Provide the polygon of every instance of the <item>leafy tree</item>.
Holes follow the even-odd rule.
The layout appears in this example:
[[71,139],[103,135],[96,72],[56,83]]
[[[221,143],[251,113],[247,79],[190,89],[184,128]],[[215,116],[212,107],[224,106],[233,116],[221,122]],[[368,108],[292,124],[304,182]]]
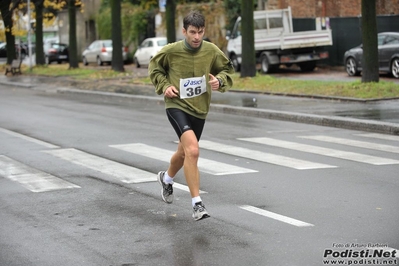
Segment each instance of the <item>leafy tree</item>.
[[241,73],[241,77],[254,77],[256,74],[255,50],[254,45],[254,15],[253,17],[254,7],[252,1],[241,1],[242,21],[241,19],[242,42],[242,56]]
[[77,0],[68,0],[68,6],[69,28],[69,69],[72,69],[79,68],[79,65],[77,51],[77,42],[76,21],[76,1],[79,1]]
[[226,12],[228,23],[226,26],[227,29],[232,30],[234,26],[235,22],[240,15],[241,13],[241,0],[224,0],[224,5]]
[[112,60],[112,69],[115,71],[124,72],[124,67],[123,56],[121,48],[123,46],[122,43],[122,35],[121,12],[121,0],[111,0],[112,25],[112,41],[113,45]]
[[362,82],[379,82],[379,74],[378,51],[378,39],[377,34],[376,11],[376,0],[362,0],[362,18],[361,22],[362,28],[363,50],[363,65]]
[[7,57],[7,64],[11,64],[12,60],[16,58],[16,54],[14,46],[15,46],[15,38],[13,34],[12,33],[13,22],[12,17],[13,9],[10,9],[11,5],[11,0],[1,0],[0,3],[0,9],[5,28],[6,41]]

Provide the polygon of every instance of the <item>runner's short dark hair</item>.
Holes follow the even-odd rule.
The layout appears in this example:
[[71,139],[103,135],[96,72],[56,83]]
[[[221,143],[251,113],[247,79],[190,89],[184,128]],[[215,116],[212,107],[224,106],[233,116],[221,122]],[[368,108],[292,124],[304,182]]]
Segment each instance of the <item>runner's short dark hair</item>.
[[189,26],[192,26],[198,28],[198,29],[206,27],[205,26],[205,19],[204,17],[199,11],[195,10],[193,11],[191,11],[183,20],[183,28],[187,30]]

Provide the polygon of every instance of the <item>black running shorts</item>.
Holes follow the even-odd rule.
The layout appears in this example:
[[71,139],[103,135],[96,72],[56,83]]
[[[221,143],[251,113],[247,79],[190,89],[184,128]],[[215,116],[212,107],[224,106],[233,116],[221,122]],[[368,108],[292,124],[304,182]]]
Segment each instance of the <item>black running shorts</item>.
[[179,109],[175,108],[167,108],[166,111],[167,116],[172,126],[176,132],[179,138],[180,139],[182,135],[185,131],[192,130],[196,136],[196,137],[199,142],[204,127],[205,121],[205,119],[200,119],[186,113]]

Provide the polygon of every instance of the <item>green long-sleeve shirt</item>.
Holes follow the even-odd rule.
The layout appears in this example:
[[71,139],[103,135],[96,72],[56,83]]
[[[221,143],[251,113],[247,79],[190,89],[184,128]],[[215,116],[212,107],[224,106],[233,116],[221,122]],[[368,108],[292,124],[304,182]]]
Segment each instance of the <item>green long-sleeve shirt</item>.
[[212,89],[209,84],[209,73],[220,79],[223,85],[218,90],[223,93],[232,87],[233,83],[231,76],[235,71],[230,61],[220,49],[215,45],[209,42],[203,41],[201,46],[197,49],[193,49],[186,44],[185,40],[166,45],[150,62],[148,70],[150,78],[155,87],[155,91],[159,95],[163,94],[167,88],[173,85],[179,90],[180,88],[180,79],[206,76],[206,92],[198,96],[191,98],[187,98],[181,99],[180,97],[170,98],[164,97],[166,108],[178,108],[192,115],[201,119],[205,119],[208,113],[211,100]]

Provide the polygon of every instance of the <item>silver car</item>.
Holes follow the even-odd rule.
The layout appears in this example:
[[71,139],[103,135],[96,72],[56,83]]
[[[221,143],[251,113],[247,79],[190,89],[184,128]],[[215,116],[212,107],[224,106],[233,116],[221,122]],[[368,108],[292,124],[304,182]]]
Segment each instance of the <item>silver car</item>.
[[153,57],[167,44],[167,38],[165,37],[155,37],[151,38],[148,38],[143,41],[135,53],[134,58],[135,63],[138,68],[145,65],[148,66],[151,59]]
[[[378,44],[379,66],[379,71],[389,73],[396,78],[399,78],[399,33],[395,32],[384,32],[378,34]],[[344,58],[344,62],[347,72],[349,76],[357,76],[361,74],[362,68],[362,59],[363,51],[362,44],[345,52]]]
[[[110,64],[112,60],[112,52],[113,48],[112,44],[112,40],[97,40],[92,43],[83,51],[82,56],[82,61],[84,65],[88,65],[90,63],[96,63],[100,66],[106,63]],[[123,55],[123,60],[126,61],[127,59],[127,53],[126,49],[122,47]]]

